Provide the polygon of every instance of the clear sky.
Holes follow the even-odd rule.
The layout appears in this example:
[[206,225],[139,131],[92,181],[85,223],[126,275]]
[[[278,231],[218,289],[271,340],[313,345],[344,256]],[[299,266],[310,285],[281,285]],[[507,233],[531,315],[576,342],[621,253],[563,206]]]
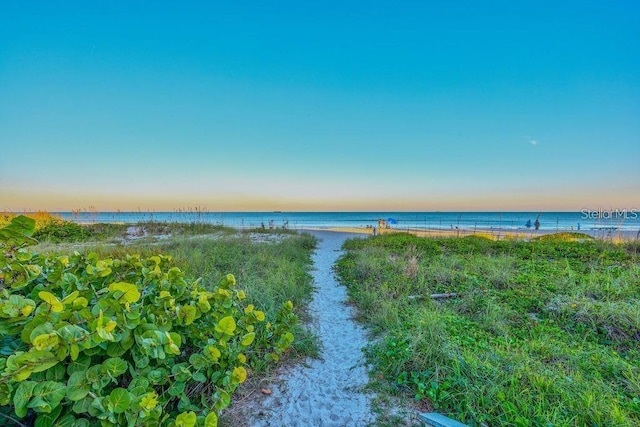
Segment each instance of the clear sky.
[[430,1],[215,2],[3,0],[0,4],[0,211],[32,209],[165,210],[199,205],[211,211],[260,210],[576,210],[583,208],[640,208],[640,1]]

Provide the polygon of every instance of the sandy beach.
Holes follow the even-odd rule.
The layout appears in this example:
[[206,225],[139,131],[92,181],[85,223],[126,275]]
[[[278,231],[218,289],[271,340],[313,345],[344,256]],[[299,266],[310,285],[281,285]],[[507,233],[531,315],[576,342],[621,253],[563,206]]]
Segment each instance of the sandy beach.
[[[639,232],[631,231],[586,230],[577,231],[573,230],[524,230],[502,229],[470,229],[466,228],[442,229],[420,229],[385,228],[376,230],[376,234],[407,233],[422,237],[464,237],[474,235],[498,240],[507,239],[517,239],[526,240],[545,235],[560,233],[572,232],[585,234],[595,238],[617,242],[640,240]],[[306,231],[327,231],[343,233],[362,234],[373,235],[373,229],[362,227],[333,227],[326,229],[306,229]]]

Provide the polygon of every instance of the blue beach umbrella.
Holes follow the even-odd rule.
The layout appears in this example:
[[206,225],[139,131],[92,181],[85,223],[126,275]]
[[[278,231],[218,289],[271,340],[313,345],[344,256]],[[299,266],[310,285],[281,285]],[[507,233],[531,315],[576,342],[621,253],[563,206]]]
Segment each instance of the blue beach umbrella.
[[393,218],[388,218],[386,222],[389,224],[395,225],[397,224],[397,220]]

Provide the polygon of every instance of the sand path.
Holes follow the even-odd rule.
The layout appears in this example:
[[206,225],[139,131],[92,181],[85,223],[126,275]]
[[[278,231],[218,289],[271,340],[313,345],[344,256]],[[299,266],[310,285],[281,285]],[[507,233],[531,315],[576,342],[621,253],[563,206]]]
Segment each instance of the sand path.
[[312,273],[316,290],[309,306],[309,313],[314,322],[311,326],[320,339],[322,348],[321,360],[309,359],[303,364],[294,367],[282,374],[282,382],[268,386],[273,393],[261,401],[255,413],[261,413],[249,421],[251,426],[364,426],[374,421],[370,406],[372,396],[361,391],[368,380],[362,349],[367,343],[365,331],[353,321],[353,309],[345,304],[347,299],[346,289],[337,283],[332,268],[339,255],[342,243],[354,234],[312,231],[320,241],[313,257],[315,269]]

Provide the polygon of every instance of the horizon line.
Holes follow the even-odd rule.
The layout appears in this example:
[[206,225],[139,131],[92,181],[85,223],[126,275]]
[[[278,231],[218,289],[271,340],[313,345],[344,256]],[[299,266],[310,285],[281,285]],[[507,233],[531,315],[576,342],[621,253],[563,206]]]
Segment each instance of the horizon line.
[[82,209],[60,210],[35,209],[23,210],[8,210],[0,211],[0,214],[17,214],[40,213],[48,213],[52,214],[61,213],[77,213],[81,214],[96,213],[120,214],[135,213],[192,213],[196,214],[215,213],[322,213],[541,213],[580,213],[585,211],[596,212],[609,212],[640,211],[640,208],[609,208],[599,207],[595,209],[590,208],[559,210],[523,210],[519,209],[513,210],[447,210],[211,210],[204,208],[200,210],[192,209],[155,210],[151,209],[143,210],[139,209],[135,210],[96,210]]

